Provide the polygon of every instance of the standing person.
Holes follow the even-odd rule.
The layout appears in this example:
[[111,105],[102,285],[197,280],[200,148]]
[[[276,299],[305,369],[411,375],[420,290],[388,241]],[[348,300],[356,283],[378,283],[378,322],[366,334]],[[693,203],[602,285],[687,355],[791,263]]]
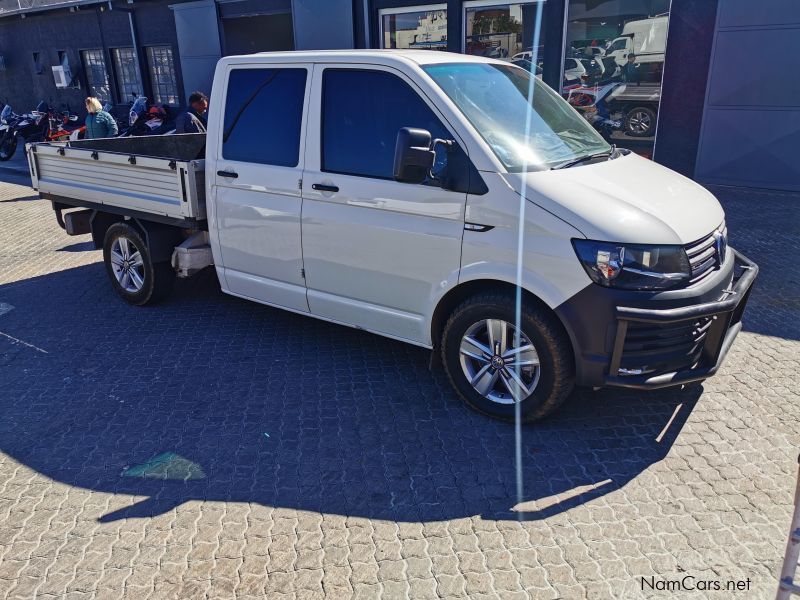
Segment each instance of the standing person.
[[114,117],[104,110],[99,100],[94,97],[86,97],[85,104],[88,113],[85,122],[86,129],[85,134],[85,139],[114,137],[118,135],[118,127]]
[[205,133],[207,124],[208,98],[203,92],[195,91],[189,97],[189,109],[179,115],[176,121],[176,133]]
[[627,62],[622,68],[622,78],[625,83],[635,83],[639,86],[639,75],[638,71],[639,65],[636,64],[636,57],[634,53],[629,53],[627,56]]

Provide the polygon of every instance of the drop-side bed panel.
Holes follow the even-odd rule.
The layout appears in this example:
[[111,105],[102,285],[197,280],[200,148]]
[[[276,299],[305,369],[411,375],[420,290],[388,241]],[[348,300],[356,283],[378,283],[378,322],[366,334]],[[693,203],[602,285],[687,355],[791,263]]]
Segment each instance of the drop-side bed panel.
[[39,193],[128,210],[179,219],[202,220],[206,218],[205,193],[203,176],[204,160],[176,160],[75,147],[71,147],[68,143],[38,143],[30,146],[29,161],[33,186]]

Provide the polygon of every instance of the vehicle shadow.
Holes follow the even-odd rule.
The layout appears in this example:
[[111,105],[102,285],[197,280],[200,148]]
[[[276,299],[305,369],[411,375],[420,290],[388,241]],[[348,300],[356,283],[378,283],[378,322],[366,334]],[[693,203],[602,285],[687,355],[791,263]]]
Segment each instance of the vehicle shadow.
[[0,286],[0,301],[16,307],[0,317],[0,450],[21,464],[59,482],[95,491],[142,496],[146,499],[101,517],[101,521],[155,516],[189,500],[224,500],[397,521],[432,521],[477,515],[495,519],[543,519],[620,488],[666,455],[698,399],[702,388],[644,394],[616,391],[577,391],[558,414],[541,423],[522,427],[523,503],[517,503],[514,426],[473,413],[459,402],[442,373],[429,371],[427,351],[365,333],[223,296],[212,270],[180,286],[175,295],[160,307],[136,308],[125,305],[112,292],[100,263]]
[[33,201],[40,200],[39,195],[29,195],[29,196],[9,198],[0,200],[0,203],[7,203],[28,202]]
[[74,253],[81,252],[97,250],[96,249],[93,242],[89,241],[85,242],[81,242],[67,245],[60,248],[55,251],[59,252],[65,252]]

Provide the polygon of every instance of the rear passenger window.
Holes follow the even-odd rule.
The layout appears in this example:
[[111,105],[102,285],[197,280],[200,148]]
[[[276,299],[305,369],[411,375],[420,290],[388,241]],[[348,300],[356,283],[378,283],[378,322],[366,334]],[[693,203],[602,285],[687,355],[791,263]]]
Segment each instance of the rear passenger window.
[[382,71],[325,69],[323,81],[322,171],[392,180],[395,146],[399,128],[408,127],[427,129],[434,138],[448,139],[452,137],[418,93],[397,76]]
[[225,107],[222,152],[223,159],[290,167],[297,166],[299,162],[300,136],[306,81],[306,69],[238,69],[230,72]]

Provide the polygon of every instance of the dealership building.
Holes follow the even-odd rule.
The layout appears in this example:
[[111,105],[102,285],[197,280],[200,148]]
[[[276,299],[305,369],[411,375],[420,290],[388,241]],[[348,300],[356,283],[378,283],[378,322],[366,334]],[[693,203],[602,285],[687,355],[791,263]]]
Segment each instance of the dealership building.
[[43,100],[55,108],[81,112],[86,95],[95,95],[123,115],[135,96],[143,95],[152,101],[178,109],[193,90],[209,91],[216,62],[221,56],[265,51],[358,48],[412,48],[484,55],[510,61],[536,72],[545,82],[576,103],[587,86],[602,97],[607,114],[609,141],[628,147],[701,182],[800,192],[800,161],[796,156],[796,140],[800,135],[800,79],[783,65],[791,65],[800,39],[800,0],[530,0],[507,2],[491,0],[281,0],[0,0],[0,101],[23,113]]

